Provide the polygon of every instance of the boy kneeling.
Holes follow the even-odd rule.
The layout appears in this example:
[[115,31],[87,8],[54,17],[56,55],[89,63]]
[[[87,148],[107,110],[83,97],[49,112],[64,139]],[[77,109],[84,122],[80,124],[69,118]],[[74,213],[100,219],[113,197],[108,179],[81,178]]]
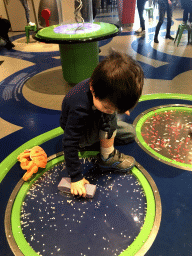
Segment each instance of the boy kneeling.
[[100,167],[112,170],[127,171],[134,167],[135,161],[133,157],[125,155],[114,149],[114,139],[121,145],[126,144],[134,140],[135,136],[135,131],[132,125],[126,123],[121,121],[117,121],[117,113],[124,113],[129,115],[129,110],[133,108],[137,103],[141,95],[143,87],[144,77],[142,69],[138,63],[126,54],[112,51],[111,54],[98,64],[90,78],[74,86],[65,97],[62,104],[62,111],[60,120],[60,124],[64,132],[62,142],[65,158],[67,171],[71,178],[71,193],[75,195],[86,196],[85,184],[90,182],[83,178],[82,167],[78,155],[78,151],[86,146],[90,146],[100,141],[100,153],[97,162]]

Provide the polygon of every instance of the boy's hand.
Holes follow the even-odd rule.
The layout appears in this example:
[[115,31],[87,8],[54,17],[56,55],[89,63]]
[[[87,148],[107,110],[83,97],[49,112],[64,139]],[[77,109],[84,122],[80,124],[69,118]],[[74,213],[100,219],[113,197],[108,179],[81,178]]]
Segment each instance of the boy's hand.
[[82,180],[75,182],[71,182],[71,194],[77,195],[85,197],[86,195],[86,190],[84,185],[87,184],[89,184],[89,181],[84,178]]

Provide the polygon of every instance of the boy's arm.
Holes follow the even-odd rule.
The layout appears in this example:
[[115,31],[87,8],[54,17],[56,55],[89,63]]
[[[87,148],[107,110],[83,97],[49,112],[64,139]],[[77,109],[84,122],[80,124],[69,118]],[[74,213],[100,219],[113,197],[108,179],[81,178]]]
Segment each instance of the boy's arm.
[[83,179],[83,173],[82,175],[83,169],[78,155],[79,147],[79,142],[85,130],[85,124],[87,119],[89,115],[88,116],[87,110],[82,107],[78,107],[80,108],[76,108],[69,111],[67,119],[67,122],[65,126],[64,134],[62,142],[64,152],[67,171],[73,183],[79,181]]

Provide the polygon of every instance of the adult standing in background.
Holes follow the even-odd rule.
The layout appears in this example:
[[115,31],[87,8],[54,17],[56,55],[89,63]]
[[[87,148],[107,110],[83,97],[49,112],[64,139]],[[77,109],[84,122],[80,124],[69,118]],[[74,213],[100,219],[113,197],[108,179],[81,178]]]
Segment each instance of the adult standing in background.
[[9,50],[10,50],[15,46],[10,40],[8,34],[9,28],[10,30],[11,25],[9,21],[9,20],[2,18],[2,16],[0,16],[0,38],[2,38],[5,42],[6,43],[4,47],[8,49]]
[[[89,12],[87,2],[86,0],[77,1],[79,0],[75,1],[75,9],[82,5],[82,7],[80,11],[83,19],[85,21],[83,22],[88,22],[90,18],[89,16],[88,18]],[[97,14],[97,9],[99,8],[101,0],[92,0],[92,10],[93,20],[94,20]]]
[[164,38],[174,40],[174,39],[170,34],[171,25],[172,19],[172,4],[171,0],[160,0],[158,1],[159,5],[159,21],[156,27],[155,35],[154,40],[155,43],[159,43],[158,38],[158,36],[161,26],[163,23],[165,16],[165,12],[167,12],[167,22],[166,37]]
[[29,26],[33,26],[36,24],[30,21],[30,10],[27,0],[20,0],[20,1],[23,6],[25,10],[26,20],[27,18],[27,23]]
[[92,0],[93,15],[93,20],[94,20],[97,14],[97,10],[100,6],[101,2],[101,0]]
[[181,5],[184,10],[183,13],[183,23],[186,24],[189,19],[190,24],[191,23],[190,25],[192,25],[192,1],[190,0],[181,0]]
[[145,21],[143,17],[144,8],[146,1],[147,0],[137,0],[137,7],[140,20],[140,28],[136,31],[134,32],[137,34],[139,34],[144,35],[145,33]]

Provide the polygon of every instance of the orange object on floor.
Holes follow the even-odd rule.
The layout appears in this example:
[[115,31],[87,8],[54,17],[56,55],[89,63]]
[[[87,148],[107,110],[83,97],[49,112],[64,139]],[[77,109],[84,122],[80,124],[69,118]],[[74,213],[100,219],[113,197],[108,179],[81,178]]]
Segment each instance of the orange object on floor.
[[23,177],[23,180],[26,181],[31,178],[32,174],[37,172],[39,167],[41,168],[45,168],[47,163],[47,155],[44,150],[40,147],[38,146],[36,146],[31,149],[28,149],[26,150],[17,157],[21,164],[20,165],[23,170],[27,170]]

